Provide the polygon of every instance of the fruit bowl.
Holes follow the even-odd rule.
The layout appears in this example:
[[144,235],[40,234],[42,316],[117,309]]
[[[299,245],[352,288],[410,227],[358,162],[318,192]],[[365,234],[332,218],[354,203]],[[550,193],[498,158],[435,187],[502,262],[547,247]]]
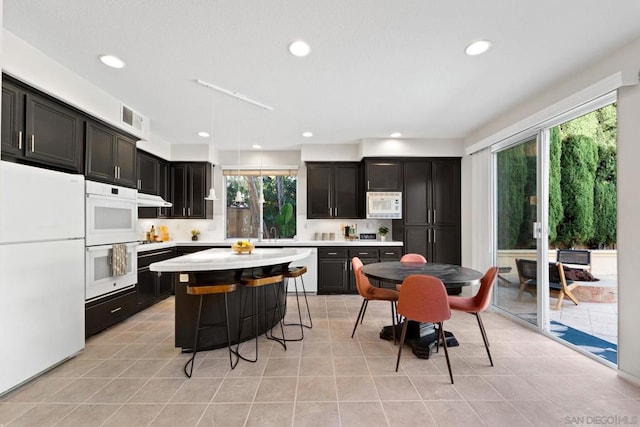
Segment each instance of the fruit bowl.
[[251,254],[251,253],[255,247],[255,245],[249,242],[239,242],[232,245],[232,250],[238,254]]

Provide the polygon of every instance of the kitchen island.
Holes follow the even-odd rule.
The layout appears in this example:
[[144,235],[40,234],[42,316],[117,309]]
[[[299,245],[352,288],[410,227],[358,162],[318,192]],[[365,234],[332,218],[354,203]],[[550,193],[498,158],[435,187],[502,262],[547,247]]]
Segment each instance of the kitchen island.
[[[175,346],[183,349],[192,348],[199,299],[186,293],[186,285],[238,283],[242,274],[276,274],[287,269],[291,262],[305,258],[309,255],[310,249],[300,248],[255,248],[251,254],[237,254],[229,248],[213,248],[151,264],[149,270],[160,273],[175,273]],[[248,290],[240,285],[237,290],[229,295],[229,312],[231,339],[233,344],[238,341],[240,303]],[[210,295],[205,298],[202,314],[204,323],[216,323],[222,321],[224,316],[224,297],[220,295]],[[227,345],[224,328],[211,328],[200,333],[200,345],[203,350],[223,347]],[[266,318],[274,321],[265,323],[263,316],[259,316],[259,333],[263,333],[281,320],[273,308],[267,312]],[[259,307],[274,307],[275,301],[272,292],[266,292],[259,292]],[[284,306],[286,294],[281,283],[278,295],[280,305]],[[251,328],[245,327],[239,341],[244,341],[251,338]]]

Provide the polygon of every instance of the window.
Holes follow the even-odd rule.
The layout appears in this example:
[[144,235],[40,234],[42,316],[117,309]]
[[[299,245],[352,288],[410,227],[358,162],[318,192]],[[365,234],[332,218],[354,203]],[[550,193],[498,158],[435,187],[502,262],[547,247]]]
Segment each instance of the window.
[[226,238],[261,238],[266,239],[275,237],[284,238],[293,238],[296,234],[296,222],[297,170],[285,170],[225,170],[226,192]]

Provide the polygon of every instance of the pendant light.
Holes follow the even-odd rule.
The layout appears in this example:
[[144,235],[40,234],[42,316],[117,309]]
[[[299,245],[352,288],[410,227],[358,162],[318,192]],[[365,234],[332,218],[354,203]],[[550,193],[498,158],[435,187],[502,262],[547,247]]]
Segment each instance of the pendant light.
[[[214,177],[214,166],[211,162],[211,187],[208,194],[205,198],[205,200],[209,200],[213,201],[217,200],[214,183],[215,182]],[[212,150],[214,146],[213,142],[214,134],[214,92],[215,91],[211,90],[211,131],[210,136],[211,140],[210,144]]]
[[240,184],[239,178],[240,174],[240,137],[239,139],[240,105],[238,98],[236,102],[237,104],[237,130],[236,134],[237,144],[237,178],[236,183],[237,181],[238,188],[234,202],[238,204],[244,204],[244,198],[240,190],[239,184]]

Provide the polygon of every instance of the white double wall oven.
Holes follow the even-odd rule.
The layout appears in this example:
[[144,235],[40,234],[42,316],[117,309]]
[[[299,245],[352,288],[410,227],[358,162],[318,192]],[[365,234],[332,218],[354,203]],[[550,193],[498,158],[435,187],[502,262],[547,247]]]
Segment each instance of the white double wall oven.
[[[86,282],[85,297],[87,301],[94,300],[124,289],[134,287],[137,281],[137,190],[118,186],[90,181],[86,181],[86,251],[85,262]],[[114,275],[112,268],[112,255],[115,244],[126,244],[126,273],[122,275]]]

